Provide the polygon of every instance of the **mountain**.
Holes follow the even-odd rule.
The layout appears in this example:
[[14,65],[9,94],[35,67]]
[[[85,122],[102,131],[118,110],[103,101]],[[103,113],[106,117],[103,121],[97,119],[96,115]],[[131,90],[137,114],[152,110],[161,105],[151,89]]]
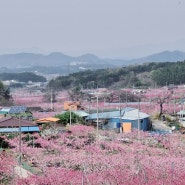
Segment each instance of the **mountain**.
[[24,53],[12,54],[0,55],[0,65],[1,67],[16,68],[28,67],[35,66],[59,66],[63,64],[64,63],[69,62],[74,59],[73,58],[73,57],[68,56],[61,53],[55,52],[57,53],[52,53],[48,55],[37,54],[31,53]]
[[101,59],[99,58],[95,55],[89,53],[87,54],[82,55],[76,58],[79,60],[91,61],[95,61],[95,63],[98,59],[99,60]]
[[185,60],[185,52],[180,51],[176,50],[174,51],[165,51],[158,53],[154,54],[144,57],[131,60],[130,59],[130,63],[139,64],[145,63],[148,62],[172,62],[181,61]]
[[48,55],[37,54],[31,53],[24,53],[12,54],[0,55],[0,72],[35,72],[35,71],[46,74],[52,74],[57,73],[65,75],[69,73],[78,72],[78,71],[90,69],[91,70],[106,68],[114,68],[115,64],[108,60],[98,58],[96,55],[90,54],[85,54],[77,57],[73,57],[57,52],[55,52]]
[[52,74],[57,73],[63,75],[89,69],[90,70],[121,67],[136,64],[140,64],[150,62],[172,62],[181,61],[185,60],[185,52],[176,50],[174,51],[165,51],[144,57],[130,60],[100,58],[95,55],[91,54],[86,54],[76,57],[69,56],[62,53],[56,52],[47,55],[31,53],[24,53],[12,54],[0,55],[0,72],[35,72],[35,71],[46,74]]

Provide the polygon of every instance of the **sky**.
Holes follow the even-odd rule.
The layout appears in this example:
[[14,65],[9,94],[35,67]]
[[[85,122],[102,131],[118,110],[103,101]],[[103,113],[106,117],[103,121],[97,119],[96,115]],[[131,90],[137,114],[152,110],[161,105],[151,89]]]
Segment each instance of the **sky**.
[[48,54],[52,52],[59,52],[73,56],[79,56],[87,53],[91,53],[103,58],[121,58],[123,59],[140,57],[167,50],[178,50],[185,51],[185,1],[181,0],[12,0],[0,0],[0,54],[27,52],[32,52],[44,54]]

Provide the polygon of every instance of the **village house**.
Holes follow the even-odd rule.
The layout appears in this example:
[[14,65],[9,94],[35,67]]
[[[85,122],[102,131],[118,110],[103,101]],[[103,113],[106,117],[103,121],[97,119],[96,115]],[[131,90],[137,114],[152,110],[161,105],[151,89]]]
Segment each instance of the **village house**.
[[130,126],[130,130],[135,129],[139,129],[145,131],[150,130],[152,125],[151,124],[150,115],[147,114],[139,111],[138,109],[129,107],[127,107],[119,111],[105,112],[89,114],[86,119],[87,122],[95,123],[96,124],[98,119],[99,124],[102,128],[103,129],[109,130],[114,129],[118,131],[122,128],[124,132],[124,127],[127,131]]
[[19,119],[14,117],[6,116],[8,117],[4,117],[0,119],[0,133],[15,132],[30,132],[28,133],[33,132],[39,132],[39,128],[37,124],[35,124],[31,121]]

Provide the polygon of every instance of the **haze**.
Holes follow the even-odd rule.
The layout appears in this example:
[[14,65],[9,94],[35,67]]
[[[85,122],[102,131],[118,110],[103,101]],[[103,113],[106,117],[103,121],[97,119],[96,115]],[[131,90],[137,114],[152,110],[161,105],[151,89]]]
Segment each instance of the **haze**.
[[184,22],[185,12],[185,2],[178,0],[72,0],[22,0],[6,1],[0,0],[0,21],[1,25],[0,40],[0,54],[23,52],[32,52],[46,54],[53,52],[61,52],[68,55],[77,56],[87,53],[92,53],[100,57],[123,58],[130,58],[139,57],[166,50],[178,50],[185,51],[185,26]]

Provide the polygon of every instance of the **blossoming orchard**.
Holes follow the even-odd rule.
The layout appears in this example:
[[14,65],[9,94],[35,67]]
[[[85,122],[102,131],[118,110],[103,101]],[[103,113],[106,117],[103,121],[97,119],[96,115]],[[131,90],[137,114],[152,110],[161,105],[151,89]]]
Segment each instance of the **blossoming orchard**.
[[[0,136],[0,142],[1,146],[7,145],[8,147],[0,149],[0,184],[29,185],[27,184],[38,185],[70,185],[86,185],[84,184],[97,185],[101,184],[106,185],[133,185],[137,184],[148,185],[158,185],[162,184],[167,185],[181,185],[185,184],[185,135],[178,132],[159,134],[148,132],[139,131],[136,129],[129,133],[118,133],[111,131],[100,130],[97,132],[96,128],[76,123],[65,127],[60,127],[56,125],[55,131],[48,134],[39,133],[29,134],[21,134],[21,146],[20,143],[20,135],[12,134],[5,134]],[[142,96],[142,100],[139,105],[141,110],[151,115],[168,113],[173,114],[182,109],[183,105],[180,101],[184,99],[185,89],[182,87],[172,91],[157,89],[149,90]],[[21,93],[13,94],[15,98],[14,103],[18,105],[37,106],[49,107],[50,103],[42,103],[42,96],[33,94],[21,96]],[[55,111],[49,114],[54,116],[61,111],[64,100],[68,100],[67,93],[65,92],[58,94],[57,103],[54,105]],[[100,110],[105,107],[118,106],[101,101],[99,103]],[[28,172],[25,176],[15,170],[18,165]],[[40,118],[46,116],[46,113],[34,113],[35,118]],[[122,107],[129,105],[129,102],[122,102]],[[84,100],[84,107],[89,107],[88,102]],[[92,103],[91,108],[96,108],[96,102]],[[138,108],[138,104],[130,104]]]
[[19,164],[16,160],[18,157],[19,150],[17,145],[18,141],[17,137],[12,139],[4,138],[11,145],[12,149],[5,152],[5,154],[1,151],[1,159],[0,163],[1,181],[5,183],[5,178],[7,178],[16,184],[54,184],[58,185],[63,184],[131,184],[177,184],[182,185],[185,181],[185,136],[177,134],[161,135],[153,135],[142,132],[140,134],[140,138],[138,139],[137,131],[127,134],[118,134],[111,132],[101,131],[97,134],[93,127],[79,125],[75,125],[68,128],[68,131],[61,132],[56,135],[51,135],[47,137],[43,137],[38,134],[34,134],[27,140],[25,139],[26,135],[23,136],[22,141],[22,165],[27,166],[32,173],[26,178],[21,178],[14,174],[14,167]]

